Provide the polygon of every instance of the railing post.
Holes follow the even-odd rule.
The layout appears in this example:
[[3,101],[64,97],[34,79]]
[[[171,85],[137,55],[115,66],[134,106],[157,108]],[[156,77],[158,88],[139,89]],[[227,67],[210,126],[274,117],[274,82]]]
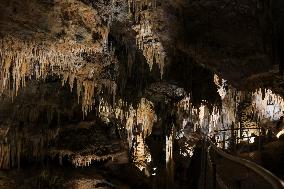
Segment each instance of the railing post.
[[238,139],[237,131],[235,131],[235,142],[234,151],[236,152],[237,151]]
[[225,145],[226,141],[225,142],[226,137],[225,136],[225,132],[222,133],[223,135],[222,148],[225,149]]
[[201,155],[200,170],[200,174],[198,184],[198,189],[204,189],[204,164],[205,148],[205,141],[204,143],[205,138],[203,138],[202,141],[202,146],[201,151],[202,149]]
[[233,153],[237,150],[235,150],[236,142],[234,128],[234,124],[232,121],[231,130],[231,140],[230,141],[231,145],[230,143],[231,149],[230,149]]
[[204,189],[208,188],[206,187],[207,183],[207,164],[208,166],[207,161],[207,154],[208,156],[207,151],[207,141],[205,138],[204,143],[204,176],[203,174],[204,178],[203,183],[203,187]]
[[261,142],[262,136],[261,129],[259,126],[259,131],[258,144],[258,150],[260,153],[261,149]]
[[212,176],[213,180],[213,182],[212,185],[213,183],[212,189],[216,189],[217,178],[216,174],[217,174],[216,168],[216,164],[214,161],[212,164],[212,168],[213,178]]
[[237,189],[241,189],[241,180],[237,180],[236,183],[237,186],[236,187]]
[[239,123],[239,138],[242,139],[243,137],[243,128],[241,123]]

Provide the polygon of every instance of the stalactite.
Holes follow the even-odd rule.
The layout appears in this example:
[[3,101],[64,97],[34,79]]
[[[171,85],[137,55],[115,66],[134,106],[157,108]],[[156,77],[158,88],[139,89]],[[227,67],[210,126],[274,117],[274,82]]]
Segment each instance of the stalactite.
[[83,83],[82,85],[84,88],[83,99],[82,106],[82,110],[85,115],[90,111],[92,110],[92,105],[94,104],[93,99],[94,101],[93,96],[94,98],[95,87],[96,87],[94,82],[93,81],[89,81],[87,80],[82,82]]
[[64,157],[68,157],[68,158],[73,165],[77,167],[87,167],[91,165],[93,161],[98,162],[99,162],[107,160],[113,160],[116,156],[120,156],[123,152],[122,153],[118,153],[106,155],[98,156],[95,154],[90,154],[87,150],[83,150],[80,152],[74,152],[67,150],[57,150],[53,149],[48,153],[51,155],[52,159],[55,159],[57,156],[61,165],[62,164],[62,160]]
[[[214,105],[212,112],[209,112],[206,101],[198,107],[193,107],[189,96],[181,100],[177,105],[178,106],[177,110],[182,127],[181,132],[178,133],[178,138],[182,138],[184,134],[182,130],[188,125],[192,126],[191,130],[194,131],[198,128],[202,127],[201,131],[211,136],[215,136],[217,141],[221,139],[223,141],[223,132],[214,132],[216,131],[225,129],[225,140],[231,138],[231,126],[236,129],[240,128],[241,124],[244,131],[242,135],[245,138],[238,140],[238,142],[245,141],[253,142],[254,138],[252,134],[257,136],[260,135],[259,129],[250,129],[253,128],[258,128],[261,124],[265,126],[265,128],[270,129],[276,133],[280,131],[275,129],[275,124],[269,125],[268,121],[274,121],[279,120],[282,115],[283,117],[284,103],[283,98],[278,95],[274,94],[271,90],[267,89],[262,90],[260,89],[251,94],[243,91],[239,91],[230,85],[224,80],[215,75],[214,77],[214,81],[217,87],[218,92],[222,100],[221,106]],[[225,145],[226,149],[229,144],[228,140]],[[240,136],[240,130],[236,135]],[[242,113],[239,118],[238,113]]]
[[121,100],[120,99],[113,109],[104,99],[100,99],[99,108],[99,115],[104,118],[111,117],[111,114],[114,114],[114,117],[122,122],[124,119],[125,121],[125,127],[126,129],[129,133],[129,143],[131,143],[133,136],[132,131],[136,125],[140,125],[143,132],[143,134],[144,138],[150,135],[152,131],[153,124],[157,121],[157,117],[154,110],[154,106],[151,102],[144,98],[142,98],[136,110],[132,105],[129,105],[127,111],[123,110],[123,106],[127,106],[128,105]]
[[207,106],[203,104],[201,104],[201,106],[199,108],[199,124],[201,129],[203,133],[208,133],[210,125],[209,127],[209,121],[210,123],[209,118],[210,120],[209,110]]
[[[179,116],[179,121],[182,122],[182,129],[180,134],[179,132],[179,137],[185,136],[182,130],[185,129],[186,126],[192,124],[192,128],[188,128],[186,129],[191,129],[191,131],[195,131],[202,126],[199,124],[204,122],[203,118],[202,119],[201,121],[200,117],[203,117],[205,116],[200,114],[201,112],[198,107],[194,107],[192,104],[190,94],[187,96],[179,102],[178,101],[177,108],[177,113]],[[205,106],[204,107],[205,109]]]
[[226,91],[225,87],[227,86],[227,81],[219,77],[218,75],[214,74],[214,82],[218,88],[218,92],[221,98],[221,99],[225,99],[224,98],[226,95]]
[[270,89],[265,89],[263,93],[261,89],[260,89],[253,93],[252,97],[253,111],[255,112],[259,119],[266,119],[273,120],[277,120],[282,116],[283,116],[284,105],[284,101],[282,97],[278,95],[273,93]]
[[[217,87],[219,93],[222,100],[222,105],[213,105],[213,108],[210,112],[208,107],[207,102],[202,102],[199,107],[194,107],[191,102],[190,97],[186,97],[178,103],[178,114],[183,115],[180,121],[182,122],[183,128],[187,125],[192,125],[191,131],[196,131],[199,127],[202,132],[207,134],[211,136],[219,137],[219,138],[223,137],[221,133],[215,133],[215,131],[224,129],[228,129],[225,136],[227,140],[231,136],[230,129],[232,124],[237,127],[238,125],[237,112],[239,104],[244,100],[245,92],[238,91],[231,86],[227,84],[225,80],[221,79],[216,74],[214,77],[214,81]],[[177,135],[181,138],[184,134],[182,132]],[[228,144],[225,145],[228,146]]]
[[[251,94],[235,90],[232,86],[228,85],[228,90],[224,91],[226,87],[222,87],[227,83],[222,79],[222,82],[220,82],[221,79],[215,74],[214,81],[218,87],[218,91],[222,99],[222,109],[217,111],[213,109],[213,113],[211,116],[213,121],[210,125],[215,125],[213,131],[222,128],[230,130],[230,126],[233,122],[237,128],[241,125],[244,131],[242,135],[244,137],[251,137],[243,140],[249,140],[249,142],[253,142],[252,134],[256,135],[260,135],[259,130],[245,128],[258,128],[260,125],[272,130],[275,131],[275,126],[273,126],[268,122],[279,120],[282,115],[283,117],[284,103],[283,98],[278,95],[273,93],[270,89],[259,89]],[[226,138],[230,137],[230,131],[226,131]],[[239,118],[237,118],[237,112],[238,110],[241,114]],[[240,106],[241,103],[244,106]],[[238,135],[241,133],[237,133]]]
[[[17,92],[22,83],[24,84],[25,77],[29,75],[36,75],[37,78],[44,78],[49,70],[52,70],[58,67],[62,70],[66,69],[73,70],[76,66],[82,60],[79,55],[85,52],[93,52],[92,48],[77,44],[59,43],[45,42],[37,43],[31,39],[27,41],[23,41],[19,39],[10,37],[6,37],[0,40],[1,48],[1,91],[2,91],[8,88],[7,83],[11,75],[13,79],[13,87],[15,92]],[[12,74],[8,69],[12,68]],[[33,73],[34,67],[36,71]]]
[[9,169],[10,167],[10,145],[1,144],[0,147],[1,156],[0,157],[0,168],[3,169]]
[[9,127],[1,127],[0,130],[0,162],[0,169],[9,169],[10,167],[10,144],[8,142]]
[[137,115],[137,120],[136,124],[138,125],[142,125],[142,128],[144,137],[146,137],[150,135],[151,134],[153,125],[157,118],[156,117],[154,110],[154,106],[151,102],[144,98],[142,98],[139,105],[138,104]]
[[[148,148],[145,142],[145,138],[151,134],[153,125],[157,121],[157,117],[155,113],[153,103],[144,98],[142,98],[136,109],[131,105],[128,106],[126,103],[119,99],[114,107],[111,106],[103,99],[100,100],[99,109],[99,114],[102,118],[108,122],[109,120],[108,118],[112,116],[121,121],[121,124],[124,124],[127,132],[127,138],[129,146],[129,149],[133,149],[132,155],[133,157],[133,162],[141,171],[144,169],[147,175],[147,165],[151,160],[151,156]],[[124,108],[125,105],[128,109],[124,110],[123,106]]]
[[[136,38],[136,43],[139,49],[142,50],[144,56],[151,70],[154,63],[158,64],[162,78],[164,71],[164,67],[166,54],[163,46],[157,34],[154,30],[155,30],[155,26],[153,20],[154,20],[156,8],[152,2],[152,1],[143,0],[141,1],[132,0],[132,1],[128,3],[128,4],[133,6],[134,18],[136,23],[137,24],[133,26],[133,31],[134,29],[137,33]],[[145,6],[150,7],[146,10],[143,10],[144,5]]]
[[46,155],[43,147],[50,143],[51,140],[54,140],[58,133],[59,129],[54,129],[56,130],[49,129],[44,132],[35,135],[31,135],[29,128],[23,128],[19,129],[16,124],[8,122],[3,125],[0,129],[0,169],[8,169],[16,167],[20,168],[20,162],[22,158],[32,158],[38,160],[42,159]]
[[216,130],[219,130],[217,129],[221,126],[219,125],[221,122],[221,116],[220,109],[215,106],[214,108],[213,106],[213,110],[210,117],[209,126],[210,124],[209,129],[209,133],[213,133],[215,129]]
[[[9,36],[0,39],[0,94],[10,89],[12,83],[12,92],[11,96],[17,95],[19,88],[25,86],[26,77],[30,77],[33,75],[38,79],[45,79],[48,74],[54,74],[61,76],[63,86],[68,80],[71,90],[73,89],[75,78],[77,81],[78,102],[81,95],[81,91],[83,91],[82,100],[82,109],[85,114],[92,109],[93,102],[93,98],[95,94],[95,89],[102,88],[98,85],[104,85],[115,98],[116,86],[115,82],[107,80],[97,81],[90,81],[85,79],[91,76],[88,69],[84,70],[84,64],[82,54],[87,53],[91,54],[95,53],[99,50],[89,45],[68,42],[58,43],[50,41],[46,41],[38,42],[32,39],[26,40],[22,40],[18,38],[14,38]],[[117,61],[111,56],[114,56],[114,51],[105,52],[104,58],[111,63]],[[81,78],[84,73],[86,78]]]
[[91,165],[92,161],[104,161],[108,159],[111,159],[112,157],[112,155],[101,156],[91,155],[82,156],[82,155],[77,154],[75,155],[71,155],[70,157],[73,165],[75,165],[77,167],[86,167]]

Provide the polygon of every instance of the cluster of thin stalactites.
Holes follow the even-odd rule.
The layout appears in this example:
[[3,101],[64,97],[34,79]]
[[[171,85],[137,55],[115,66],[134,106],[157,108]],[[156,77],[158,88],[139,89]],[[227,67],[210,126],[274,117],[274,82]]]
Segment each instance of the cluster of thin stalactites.
[[[32,39],[26,40],[22,40],[18,38],[8,37],[0,39],[0,94],[8,91],[12,97],[18,94],[18,92],[21,87],[25,87],[27,78],[34,77],[37,79],[45,79],[49,74],[60,76],[64,84],[67,80],[72,90],[75,80],[77,83],[77,89],[78,97],[82,96],[82,109],[85,114],[92,109],[93,102],[93,98],[95,94],[95,90],[99,83],[97,83],[93,80],[89,78],[83,78],[77,77],[79,70],[83,67],[84,63],[82,55],[85,53],[96,53],[94,48],[80,44],[66,43],[39,42]],[[116,85],[110,82],[100,83],[114,93]]]
[[[132,27],[135,32],[136,30],[136,43],[139,49],[142,50],[144,56],[149,66],[151,70],[155,62],[160,68],[161,77],[163,76],[166,53],[162,44],[159,37],[155,31],[155,23],[154,16],[157,6],[156,0],[129,0],[128,3],[130,8],[130,12],[134,12],[134,19],[136,24]],[[149,8],[145,10],[142,9],[146,6]]]
[[62,166],[63,162],[63,158],[65,157],[69,157],[68,158],[73,165],[77,167],[86,167],[90,166],[93,162],[99,162],[111,159],[115,158],[114,157],[119,155],[119,153],[117,154],[112,154],[100,156],[98,156],[94,154],[81,155],[80,153],[76,153],[68,150],[51,150],[50,154],[53,159],[56,159],[57,156],[59,160],[59,162]]
[[[153,103],[146,99],[142,98],[136,109],[132,105],[128,105],[120,99],[114,107],[110,106],[103,98],[100,102],[99,109],[99,115],[105,120],[110,117],[114,117],[118,120],[120,120],[121,124],[124,125],[127,132],[127,137],[130,149],[133,149],[132,155],[134,164],[141,170],[146,169],[147,165],[151,160],[151,156],[148,148],[145,142],[145,138],[151,134],[154,123],[158,120],[155,112]],[[138,133],[137,128],[139,131]]]
[[[9,36],[0,39],[0,92],[1,94],[8,90],[11,96],[17,95],[20,87],[24,87],[26,84],[26,78],[34,76],[38,79],[42,78],[44,79],[50,73],[59,75],[63,78],[69,78],[70,87],[73,88],[73,83],[75,80],[76,70],[82,66],[82,54],[96,51],[97,48],[93,47],[94,46],[80,44],[73,41],[59,43],[51,40],[43,41],[39,41],[35,39],[29,39],[21,40],[20,38]],[[165,53],[162,45],[153,29],[152,12],[156,6],[156,1],[140,0],[129,0],[128,2],[130,12],[134,12],[134,17],[137,23],[132,27],[137,32],[136,39],[137,45],[142,51],[151,69],[155,61],[159,66],[161,71],[161,75],[163,75],[164,62],[165,58]],[[94,90],[97,84],[93,82],[86,82],[76,78],[79,81],[76,86],[81,86],[84,90],[83,95],[82,108],[84,113],[90,111],[94,102],[93,101]],[[144,6],[150,7],[149,11],[141,11]],[[138,21],[138,17],[143,17],[142,21]],[[61,70],[68,71],[63,74],[60,71]],[[77,91],[83,91],[81,88]],[[78,93],[78,97],[82,94]],[[116,87],[114,84],[112,88]]]

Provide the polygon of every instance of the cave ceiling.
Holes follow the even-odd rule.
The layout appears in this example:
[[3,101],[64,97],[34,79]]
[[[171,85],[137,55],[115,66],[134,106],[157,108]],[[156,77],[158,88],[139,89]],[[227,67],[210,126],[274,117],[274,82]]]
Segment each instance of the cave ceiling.
[[[35,80],[40,80],[50,84],[50,77],[54,77],[60,84],[69,86],[71,92],[77,93],[79,102],[85,115],[92,109],[94,98],[110,94],[109,100],[114,101],[121,98],[132,103],[139,103],[141,97],[149,95],[159,98],[162,90],[174,91],[179,87],[191,94],[196,101],[207,100],[212,97],[214,103],[219,100],[216,88],[212,81],[213,73],[216,73],[236,87],[252,89],[268,85],[270,81],[283,80],[275,76],[278,71],[277,65],[278,57],[274,47],[274,34],[281,32],[281,12],[277,8],[282,6],[280,1],[261,1],[243,0],[239,1],[217,0],[211,1],[205,0],[193,1],[168,0],[164,1],[128,0],[101,0],[97,1],[87,0],[14,0],[8,1],[2,0],[0,6],[0,55],[1,59],[0,84],[0,90],[2,97],[16,98],[20,90]],[[275,88],[282,87],[276,81]]]

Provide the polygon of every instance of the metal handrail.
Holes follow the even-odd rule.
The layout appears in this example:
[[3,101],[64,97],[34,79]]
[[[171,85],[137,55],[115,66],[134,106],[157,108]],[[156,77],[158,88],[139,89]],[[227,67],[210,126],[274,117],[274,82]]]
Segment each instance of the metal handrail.
[[[214,173],[216,174],[216,180],[219,185],[222,189],[229,189],[227,185],[225,184],[221,178],[218,173]],[[213,170],[213,167],[211,157],[209,151],[210,153],[210,148],[212,148],[210,145],[207,150],[207,154],[208,154],[207,158],[208,164],[210,169]]]
[[255,163],[251,162],[252,161],[247,160],[234,156],[231,155],[218,148],[211,140],[212,139],[208,138],[206,139],[208,140],[210,145],[214,150],[216,152],[221,156],[232,161],[242,165],[250,169],[262,177],[267,181],[270,183],[273,188],[274,189],[284,189],[284,182],[282,181],[277,177],[269,171],[260,166]]
[[[234,138],[238,140],[241,139],[249,139],[252,137],[248,136],[246,137],[241,137],[243,138],[239,137]],[[231,140],[229,137],[228,139],[217,141],[215,142],[218,143],[223,143],[225,141],[230,141]]]
[[218,130],[214,130],[214,132],[219,133],[217,132],[222,132],[234,130],[234,131],[238,130],[242,130],[240,129],[245,130],[258,130],[262,128],[258,127],[247,127],[243,128],[237,127],[239,128],[229,129],[224,129]]

